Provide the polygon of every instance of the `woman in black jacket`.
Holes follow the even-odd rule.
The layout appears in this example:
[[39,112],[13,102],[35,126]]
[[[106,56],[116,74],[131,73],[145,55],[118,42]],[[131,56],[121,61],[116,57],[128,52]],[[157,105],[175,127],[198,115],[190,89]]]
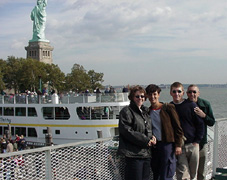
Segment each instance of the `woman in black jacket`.
[[150,164],[151,152],[150,147],[156,143],[156,138],[152,134],[151,121],[148,112],[148,108],[143,105],[145,99],[145,90],[140,86],[136,86],[131,89],[128,97],[130,101],[130,105],[122,109],[120,113],[119,124],[119,144],[118,153],[125,156],[125,164],[126,162],[125,171],[125,180],[148,180],[150,176]]

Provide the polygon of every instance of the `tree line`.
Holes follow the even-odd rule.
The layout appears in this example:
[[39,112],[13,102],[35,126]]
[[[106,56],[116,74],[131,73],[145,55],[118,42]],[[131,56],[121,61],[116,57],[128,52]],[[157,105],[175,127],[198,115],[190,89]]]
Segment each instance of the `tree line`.
[[91,91],[97,88],[103,88],[102,83],[104,82],[103,78],[104,74],[102,73],[98,73],[93,70],[88,70],[90,71],[85,70],[83,66],[75,63],[71,69],[71,73],[66,74],[61,71],[58,65],[52,64],[47,64],[30,58],[26,59],[22,58],[16,58],[13,56],[9,56],[6,60],[0,59],[0,90],[2,91],[6,89],[14,89],[15,93],[19,93],[23,92],[27,90],[36,92],[40,92],[40,85],[43,87],[47,87],[53,89],[58,91],[56,92],[63,92],[72,90],[73,91],[81,92],[87,90],[87,89]]

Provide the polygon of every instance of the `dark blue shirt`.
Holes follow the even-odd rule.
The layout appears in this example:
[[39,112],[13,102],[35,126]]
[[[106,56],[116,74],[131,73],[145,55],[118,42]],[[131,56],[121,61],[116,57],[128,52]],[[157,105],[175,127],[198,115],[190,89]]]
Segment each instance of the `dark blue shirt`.
[[176,110],[179,116],[180,121],[182,129],[183,129],[184,135],[187,139],[185,142],[186,144],[189,143],[200,143],[201,139],[203,138],[204,132],[204,123],[202,119],[194,112],[194,108],[197,107],[196,103],[192,102],[188,100],[184,100],[183,102],[179,104],[175,104],[174,102],[170,102],[175,105]]

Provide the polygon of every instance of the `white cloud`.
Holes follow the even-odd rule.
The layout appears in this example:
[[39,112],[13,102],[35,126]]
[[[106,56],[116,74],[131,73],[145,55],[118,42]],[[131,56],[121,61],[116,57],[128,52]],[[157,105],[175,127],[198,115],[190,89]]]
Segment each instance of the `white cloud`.
[[[161,81],[172,82],[178,74],[178,69],[182,74],[182,80],[189,81],[188,75],[196,62],[200,62],[199,65],[206,69],[217,68],[221,71],[224,66],[213,66],[217,59],[223,63],[227,54],[225,49],[226,45],[227,31],[225,24],[227,23],[227,3],[223,0],[218,2],[211,0],[193,0],[189,1],[175,0],[146,0],[142,1],[134,0],[117,0],[113,1],[99,0],[48,0],[47,15],[46,37],[54,48],[54,62],[65,72],[69,72],[74,63],[78,63],[85,66],[88,70],[93,69],[99,72],[104,72],[105,83],[112,83],[126,84],[133,81],[149,82],[148,74],[159,74],[160,71],[165,72],[165,76],[156,77]],[[36,0],[7,1],[5,0],[0,2],[0,23],[5,25],[1,26],[0,35],[0,53],[3,59],[12,54],[21,57],[25,57],[25,53],[24,46],[27,46],[29,40],[32,36],[32,22],[30,19],[30,13],[32,9],[36,4]],[[209,73],[205,75],[197,74],[201,82],[207,83],[211,79]],[[226,82],[218,76],[217,76],[217,82]],[[208,63],[202,63],[208,59]],[[123,74],[125,78],[121,78]]]
[[23,49],[25,45],[24,42],[26,42],[26,39],[17,39],[13,40],[13,41],[11,45],[11,49],[12,48],[16,50],[20,50]]

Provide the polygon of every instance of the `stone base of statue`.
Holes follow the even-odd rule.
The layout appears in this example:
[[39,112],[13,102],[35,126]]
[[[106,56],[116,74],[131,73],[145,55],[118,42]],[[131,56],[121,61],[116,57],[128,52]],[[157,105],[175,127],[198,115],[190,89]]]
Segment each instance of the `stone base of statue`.
[[27,51],[27,58],[37,59],[38,61],[46,63],[51,64],[53,63],[52,52],[54,48],[51,46],[49,41],[29,41],[29,45],[24,49]]

